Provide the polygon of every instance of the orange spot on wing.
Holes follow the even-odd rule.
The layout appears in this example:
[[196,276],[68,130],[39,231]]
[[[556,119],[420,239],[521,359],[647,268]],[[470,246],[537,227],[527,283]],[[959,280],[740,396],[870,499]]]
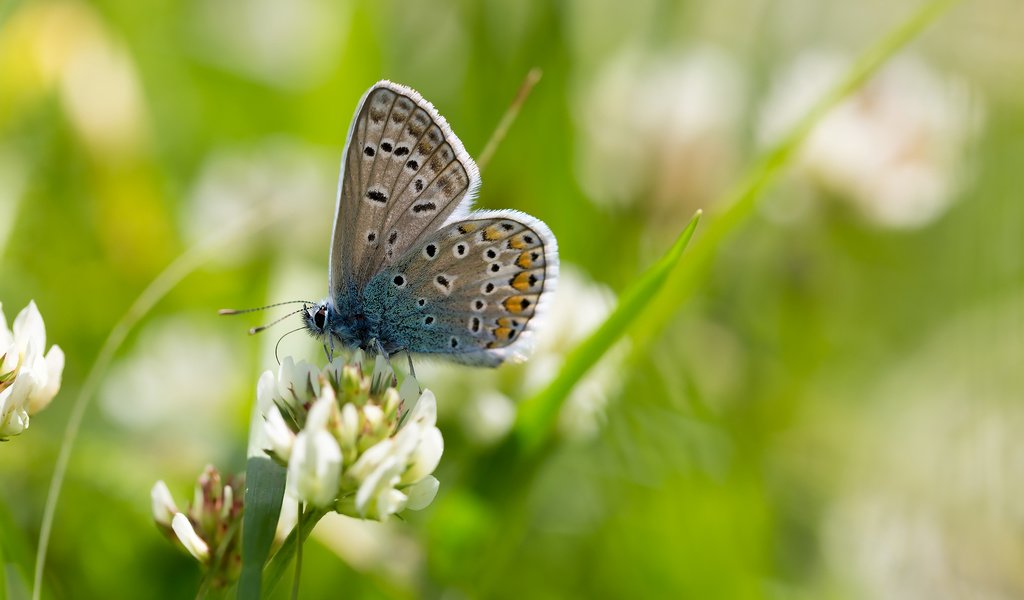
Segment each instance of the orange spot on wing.
[[484,231],[482,235],[483,240],[488,241],[494,241],[500,239],[502,234],[496,225],[492,225],[487,227]]
[[508,248],[521,250],[527,247],[522,235],[517,235],[509,240],[508,244]]
[[510,312],[518,314],[526,310],[533,305],[534,300],[525,296],[512,296],[505,299],[502,305]]
[[519,273],[510,281],[510,285],[515,289],[519,291],[524,292],[542,281],[542,277],[535,273],[524,271]]

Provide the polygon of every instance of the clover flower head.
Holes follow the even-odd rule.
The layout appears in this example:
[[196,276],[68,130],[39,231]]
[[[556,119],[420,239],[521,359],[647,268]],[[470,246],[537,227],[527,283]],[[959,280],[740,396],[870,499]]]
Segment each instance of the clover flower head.
[[258,404],[265,407],[263,432],[268,456],[288,468],[287,490],[297,501],[359,518],[383,520],[405,509],[420,510],[431,503],[440,484],[432,475],[443,453],[443,439],[436,425],[436,399],[429,390],[420,392],[417,382],[409,376],[400,388],[387,362],[379,356],[371,373],[366,373],[362,353],[347,362],[337,359],[319,371],[304,361],[296,363],[289,358],[283,362],[276,376],[270,372],[263,374],[258,389]]
[[244,479],[242,475],[224,478],[213,466],[207,466],[196,482],[193,499],[184,512],[179,510],[166,484],[162,481],[156,482],[151,491],[153,516],[157,525],[165,535],[194,557],[212,579],[212,586],[220,588],[227,587],[238,578],[241,568],[241,540],[244,488]]

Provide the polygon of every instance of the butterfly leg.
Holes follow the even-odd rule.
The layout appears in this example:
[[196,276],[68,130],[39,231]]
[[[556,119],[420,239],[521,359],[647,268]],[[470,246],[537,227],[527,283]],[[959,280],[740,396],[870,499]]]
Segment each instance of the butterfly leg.
[[390,357],[379,340],[375,338],[371,341],[376,348],[377,352],[385,358],[390,363]]
[[407,349],[406,352],[407,358],[408,360],[409,372],[412,377],[416,380],[416,375],[411,354]]
[[333,356],[335,348],[334,345],[334,336],[329,334],[327,342],[324,343],[324,348],[328,363],[333,362]]

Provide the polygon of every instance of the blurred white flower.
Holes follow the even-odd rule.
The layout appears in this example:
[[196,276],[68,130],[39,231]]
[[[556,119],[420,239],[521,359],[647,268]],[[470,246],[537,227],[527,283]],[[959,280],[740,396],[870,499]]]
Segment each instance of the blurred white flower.
[[649,198],[652,222],[663,222],[663,215],[687,214],[713,200],[727,185],[735,160],[737,135],[744,102],[744,83],[738,67],[728,56],[715,49],[705,48],[653,55],[634,48],[628,48],[615,57],[589,82],[581,86],[574,103],[580,134],[577,171],[581,185],[589,198],[606,205],[618,205]]
[[490,445],[501,439],[509,432],[513,425],[516,417],[516,405],[508,396],[495,389],[484,389],[479,392],[466,404],[461,413],[462,424],[466,436],[475,442],[482,445]]
[[[917,59],[899,58],[892,61],[873,78],[825,116],[803,144],[798,170],[815,185],[850,202],[867,220],[886,227],[911,228],[925,225],[941,215],[955,198],[963,183],[966,157],[983,121],[980,103],[965,82],[938,73]],[[808,52],[797,59],[778,76],[760,112],[759,138],[765,145],[779,140],[842,75],[850,62],[843,57],[824,52]]]
[[338,61],[349,27],[350,4],[320,0],[293,0],[285,3],[272,0],[249,0],[241,3],[228,0],[208,0],[191,5],[195,11],[193,20],[197,43],[193,49],[208,61],[270,84],[287,88],[303,88],[314,84],[330,73],[330,69]]
[[405,509],[420,510],[431,502],[438,486],[437,480],[431,476],[443,454],[443,439],[436,425],[436,400],[430,391],[418,392],[418,383],[407,377],[401,389],[395,388],[394,377],[386,361],[377,359],[373,375],[364,374],[361,353],[347,365],[339,358],[319,371],[304,361],[296,363],[289,357],[282,362],[276,377],[270,371],[263,375],[258,386],[258,402],[264,421],[261,439],[267,454],[288,468],[287,488],[291,496],[302,502],[352,516],[382,521]]
[[207,466],[196,482],[193,499],[185,511],[179,511],[165,483],[159,480],[151,490],[152,509],[154,520],[160,530],[179,547],[185,550],[197,560],[215,588],[225,588],[238,579],[241,569],[241,540],[244,493],[244,479],[242,475],[225,479],[213,466]]
[[[804,423],[823,447],[817,454],[827,458],[830,503],[823,509],[821,554],[833,579],[864,598],[951,600],[962,598],[1010,599],[1024,597],[1019,557],[1024,556],[1024,476],[1024,446],[1020,441],[1024,423],[1024,406],[1020,403],[1022,346],[1018,328],[1006,325],[1024,323],[1024,295],[1017,293],[981,305],[966,314],[946,315],[939,330],[889,368],[865,389],[856,386],[853,397],[837,403],[844,412],[824,420],[817,411]],[[807,443],[795,444],[800,465],[807,466]],[[822,432],[823,422],[836,424]]]
[[58,346],[54,345],[44,354],[46,343],[45,325],[36,305],[32,300],[15,318],[12,331],[8,329],[7,322],[0,303],[0,442],[19,434],[28,428],[31,416],[46,408],[59,390],[64,366],[64,353]]
[[184,220],[185,236],[189,241],[198,242],[216,234],[225,222],[233,222],[240,215],[256,212],[281,215],[268,234],[261,236],[234,252],[217,257],[219,261],[229,263],[245,260],[249,252],[272,242],[278,242],[283,249],[293,250],[297,247],[321,253],[324,240],[330,235],[331,219],[319,218],[333,210],[333,205],[324,200],[333,197],[338,165],[335,152],[316,148],[285,138],[275,138],[252,147],[218,151],[210,155],[202,166],[188,198]]
[[[142,329],[131,351],[114,363],[98,394],[99,405],[107,419],[116,425],[146,437],[153,444],[170,443],[200,460],[221,450],[232,441],[221,433],[235,418],[237,406],[247,385],[240,365],[242,353],[233,346],[242,342],[241,338],[217,334],[209,325],[217,315],[189,315],[183,314],[156,320]],[[172,381],[174,385],[156,385],[162,381]]]
[[[422,575],[425,558],[425,549],[408,528],[402,526],[394,520],[383,522],[351,518],[335,513],[328,513],[318,523],[312,534],[321,545],[337,554],[351,568],[359,572],[366,572],[386,576],[392,582],[412,589],[417,578]],[[412,487],[405,491],[410,494],[408,508],[413,509]],[[429,477],[425,482],[437,480]]]

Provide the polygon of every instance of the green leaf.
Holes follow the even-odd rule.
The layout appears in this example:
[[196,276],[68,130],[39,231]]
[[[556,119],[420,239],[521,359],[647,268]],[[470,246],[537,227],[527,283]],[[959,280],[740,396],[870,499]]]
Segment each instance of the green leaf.
[[274,538],[281,509],[285,489],[286,469],[265,457],[254,456],[248,459],[246,473],[246,485],[243,524],[242,547],[242,571],[238,586],[238,598],[243,600],[260,599],[263,567],[267,560]]
[[559,410],[575,385],[622,336],[634,321],[657,296],[668,276],[679,261],[696,228],[701,216],[698,211],[666,254],[655,263],[622,297],[616,308],[603,324],[569,354],[558,376],[539,394],[522,403],[519,409],[515,431],[525,451],[535,450],[545,439],[552,429]]

